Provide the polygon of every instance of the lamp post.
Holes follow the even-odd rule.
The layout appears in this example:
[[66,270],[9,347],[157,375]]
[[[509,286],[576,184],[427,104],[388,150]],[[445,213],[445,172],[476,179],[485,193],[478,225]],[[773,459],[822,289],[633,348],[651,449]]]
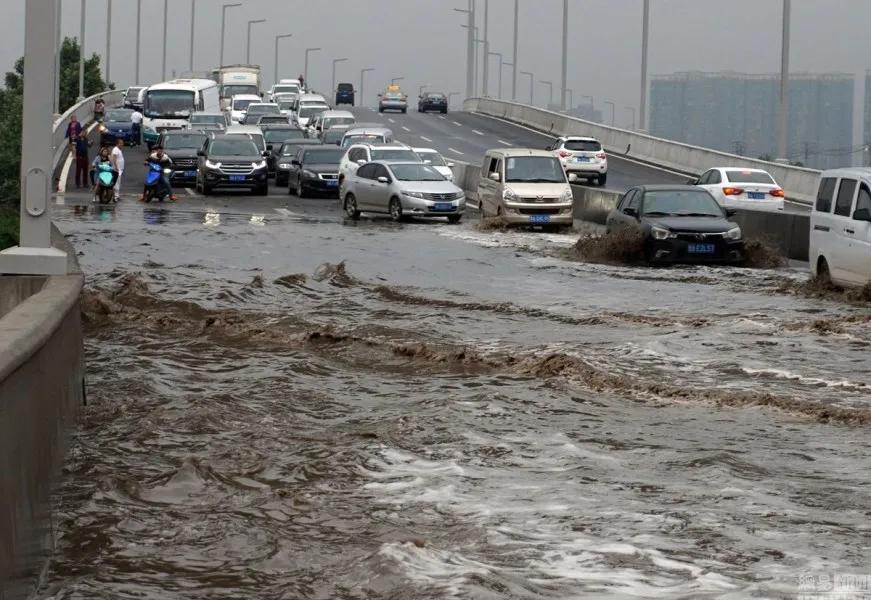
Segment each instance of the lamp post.
[[[513,63],[507,62],[503,62],[501,63],[500,72],[500,79],[501,77],[503,68],[507,66],[510,67],[514,67]],[[502,97],[501,92],[502,90],[500,88],[500,94],[499,98],[501,101]],[[500,86],[501,88],[501,83]]]
[[550,81],[540,80],[540,83],[544,85],[548,86],[549,92],[549,99],[548,110],[553,104],[553,82]]
[[228,8],[239,7],[243,5],[240,3],[233,3],[229,4],[224,4],[222,7],[221,38],[220,47],[220,62],[219,67],[224,67],[224,55],[226,28],[226,13]]
[[780,86],[780,100],[778,116],[778,158],[785,159],[787,155],[788,137],[789,86],[789,79],[791,8],[791,0],[783,0],[782,27],[781,77]]
[[166,81],[167,63],[167,54],[168,32],[168,16],[169,0],[164,0],[163,23],[163,37],[162,60],[162,79]]
[[137,6],[136,37],[136,47],[135,70],[135,84],[139,85],[140,78],[141,58],[141,28],[142,6],[142,0],[137,0]]
[[498,56],[499,60],[498,89],[498,98],[501,99],[502,87],[502,63],[503,57],[502,53],[496,52],[487,51],[487,59],[485,62],[485,66],[489,61],[490,56]]
[[524,75],[529,76],[530,80],[530,105],[534,106],[534,75],[532,72],[524,71],[520,71],[520,74]]
[[626,110],[631,112],[632,116],[632,130],[635,130],[636,126],[636,112],[634,107],[626,106]]
[[365,73],[375,71],[375,68],[362,68],[360,74],[360,102],[362,105],[365,101],[364,92],[364,77]]
[[344,62],[350,59],[346,58],[337,58],[332,60],[332,89],[334,93],[336,89],[336,65],[341,62]]
[[517,86],[518,64],[518,41],[519,19],[519,0],[515,0],[514,5],[514,25],[513,48],[512,71],[512,101],[517,101]]
[[405,79],[404,75],[400,77],[396,77],[391,79],[391,84],[395,84],[397,81],[401,81]]
[[608,105],[611,107],[611,126],[614,127],[615,125],[615,102],[606,100],[603,104]]
[[310,86],[309,82],[308,71],[309,57],[312,52],[320,51],[322,48],[317,47],[313,48],[306,48],[305,51],[304,74],[305,83]]
[[639,114],[640,112],[640,129],[646,130],[647,108],[648,80],[648,61],[649,27],[650,0],[644,0],[643,11],[642,42],[641,89]]
[[482,97],[489,97],[489,34],[488,30],[489,16],[489,0],[484,0],[484,8],[483,41],[484,61],[483,70],[482,93]]
[[81,101],[84,99],[84,81],[85,45],[86,21],[86,0],[80,0],[81,4],[80,29],[79,49],[80,53],[79,58],[79,96],[78,100]]
[[573,90],[574,89],[566,87],[566,92],[568,96],[567,110],[571,110],[574,106],[573,99]]
[[[473,68],[473,94],[478,95],[478,83],[479,79],[478,75],[479,71],[479,65],[478,48],[474,44],[479,44],[483,45],[485,41],[478,37],[478,28],[477,25],[474,29],[473,45],[474,49]],[[466,28],[469,26],[461,24],[460,27]]]
[[563,21],[562,44],[561,82],[561,110],[565,111],[567,107],[567,74],[568,52],[568,0],[563,0]]
[[454,11],[467,14],[467,50],[466,83],[466,96],[471,98],[474,94],[474,73],[473,68],[475,48],[474,47],[474,29],[475,17],[472,0],[468,0],[468,9],[461,9],[453,8]]
[[260,19],[256,20],[249,20],[247,28],[246,53],[246,64],[251,64],[251,29],[252,25],[266,22],[266,19]]
[[419,92],[418,97],[422,97],[424,89],[425,90],[428,86],[429,88],[429,84],[426,84],[419,86]]
[[195,36],[196,12],[196,0],[191,0],[190,30],[190,39],[189,62],[189,71],[193,72],[194,68]]
[[105,81],[108,85],[111,81],[110,77],[111,65],[111,43],[112,39],[111,35],[112,25],[112,8],[113,0],[107,0],[106,36],[105,67]]
[[289,38],[293,36],[293,34],[283,34],[275,36],[275,45],[274,68],[274,73],[273,84],[277,84],[279,80],[279,40]]

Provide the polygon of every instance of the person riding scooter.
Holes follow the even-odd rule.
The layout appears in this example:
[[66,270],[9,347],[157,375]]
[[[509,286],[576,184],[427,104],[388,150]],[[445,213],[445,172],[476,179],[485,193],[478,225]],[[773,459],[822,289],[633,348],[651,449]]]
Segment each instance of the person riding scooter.
[[[116,202],[114,194],[114,186],[117,179],[118,173],[112,160],[109,148],[104,146],[92,163],[89,174],[91,183],[93,187],[94,199],[92,201],[104,203],[109,201]],[[105,182],[102,178],[98,180],[102,173],[111,173],[111,178],[107,177]]]
[[[165,154],[161,146],[155,146],[153,151],[149,156],[145,163],[146,166],[157,165],[162,171],[166,169],[171,169],[173,163],[169,156]],[[163,172],[160,178],[160,185],[161,189],[169,198],[174,203],[177,199],[173,193],[169,177]],[[148,189],[146,184],[146,189],[144,189],[139,201],[145,202]]]

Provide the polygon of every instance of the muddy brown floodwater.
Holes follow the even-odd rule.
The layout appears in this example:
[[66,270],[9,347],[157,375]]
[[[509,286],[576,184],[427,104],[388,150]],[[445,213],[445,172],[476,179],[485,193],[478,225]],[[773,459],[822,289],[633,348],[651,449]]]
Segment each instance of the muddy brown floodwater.
[[71,236],[88,277],[83,309],[86,324],[89,402],[68,459],[57,502],[59,543],[40,598],[172,599],[709,598],[794,597],[805,578],[831,573],[871,573],[871,311],[868,306],[784,293],[807,279],[800,271],[705,268],[654,269],[586,264],[557,257],[575,237],[436,224],[344,223],[332,209],[310,219],[271,211],[155,209],[121,205],[113,213],[60,209],[60,227]]

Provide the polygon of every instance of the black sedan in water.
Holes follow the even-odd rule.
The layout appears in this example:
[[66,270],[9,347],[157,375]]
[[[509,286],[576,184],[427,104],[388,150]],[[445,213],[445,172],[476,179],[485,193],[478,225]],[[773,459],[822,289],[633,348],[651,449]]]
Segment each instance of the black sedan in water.
[[712,263],[739,264],[745,260],[744,241],[741,229],[737,224],[727,219],[736,212],[722,208],[709,192],[693,186],[677,185],[652,185],[632,188],[622,196],[616,208],[608,214],[606,227],[609,234],[622,230],[636,230],[642,235],[645,260],[653,264],[694,263]]
[[442,93],[434,93],[425,93],[419,97],[418,106],[418,112],[428,112],[432,111],[447,114],[448,110],[448,99],[446,95]]
[[298,150],[297,155],[291,161],[291,166],[288,173],[289,183],[289,192],[294,193],[301,198],[309,194],[328,195],[332,197],[338,197],[339,188],[338,179],[339,165],[345,153],[344,149],[333,146],[321,145],[323,146],[302,147]]

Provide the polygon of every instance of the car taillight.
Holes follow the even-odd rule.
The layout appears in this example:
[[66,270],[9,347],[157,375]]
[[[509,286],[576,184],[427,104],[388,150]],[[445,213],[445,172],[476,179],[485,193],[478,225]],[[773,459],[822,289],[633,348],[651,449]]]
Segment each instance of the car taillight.
[[605,160],[607,157],[605,153],[598,153],[596,156],[597,159],[601,160]]
[[722,190],[725,196],[738,196],[743,194],[744,190],[740,188],[726,187]]
[[562,158],[566,158],[571,157],[573,153],[569,151],[565,150],[560,150],[558,155]]
[[774,189],[769,192],[769,194],[775,197],[783,198],[785,197],[785,193],[783,189]]

